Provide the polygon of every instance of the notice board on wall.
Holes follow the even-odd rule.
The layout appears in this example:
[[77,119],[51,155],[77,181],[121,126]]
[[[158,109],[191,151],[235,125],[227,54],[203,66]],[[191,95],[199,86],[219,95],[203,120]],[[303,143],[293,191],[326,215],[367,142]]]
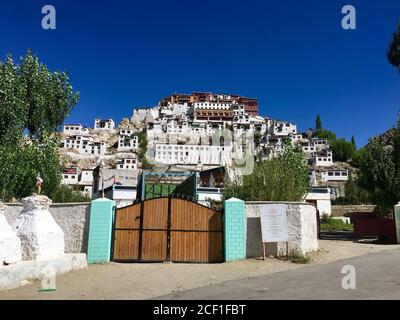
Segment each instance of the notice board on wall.
[[288,225],[286,207],[284,204],[266,204],[261,206],[260,207],[261,228],[262,234],[262,243],[280,242],[288,242]]

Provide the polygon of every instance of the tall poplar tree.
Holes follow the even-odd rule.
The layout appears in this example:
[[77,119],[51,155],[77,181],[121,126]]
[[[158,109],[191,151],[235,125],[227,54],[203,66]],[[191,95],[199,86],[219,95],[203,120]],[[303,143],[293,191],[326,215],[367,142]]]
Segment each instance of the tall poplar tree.
[[400,20],[397,29],[393,35],[393,37],[389,48],[387,53],[387,57],[390,63],[400,71]]
[[11,56],[7,57],[3,63],[0,59],[0,200],[7,201],[14,197],[19,198],[30,195],[34,191],[36,175],[40,174],[44,181],[42,190],[44,194],[51,196],[60,186],[60,165],[58,153],[59,138],[54,134],[65,120],[79,100],[79,94],[73,91],[68,76],[65,72],[52,72],[29,50],[26,55],[20,59],[19,64],[15,64]]

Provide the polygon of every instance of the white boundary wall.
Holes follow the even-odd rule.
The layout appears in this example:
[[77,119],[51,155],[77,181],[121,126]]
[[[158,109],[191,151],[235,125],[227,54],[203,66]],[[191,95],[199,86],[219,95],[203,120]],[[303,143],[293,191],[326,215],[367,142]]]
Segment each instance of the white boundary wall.
[[[260,215],[260,205],[269,204],[282,204],[286,205],[286,209],[288,222],[289,251],[297,248],[304,254],[309,252],[318,251],[319,247],[317,228],[317,211],[315,206],[309,203],[293,202],[246,202],[246,216],[247,244],[246,246],[248,258],[263,256]],[[272,243],[266,245],[267,255],[272,255],[276,256],[280,254],[283,255],[286,253],[286,243]]]
[[[90,207],[90,203],[71,203],[67,204],[52,204],[49,211],[50,211],[53,217],[64,233],[65,249],[65,253],[86,253],[87,249],[87,243],[89,228]],[[15,221],[18,215],[22,210],[22,204],[18,203],[6,203],[5,217],[10,225]]]

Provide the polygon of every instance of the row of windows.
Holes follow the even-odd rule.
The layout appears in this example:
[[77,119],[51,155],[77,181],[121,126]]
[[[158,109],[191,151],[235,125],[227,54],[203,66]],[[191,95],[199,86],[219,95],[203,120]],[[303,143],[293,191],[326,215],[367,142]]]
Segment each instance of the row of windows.
[[[67,140],[66,143],[69,144],[74,145],[76,143],[78,146],[81,142],[81,141],[77,141],[75,142],[74,140],[70,141],[72,140]],[[82,143],[83,145],[87,145],[88,143],[88,141],[82,141]]]
[[328,176],[348,176],[348,173],[346,172],[328,172]]
[[79,130],[82,128],[78,126],[76,127],[70,126],[66,126],[65,129],[66,130]]
[[[348,172],[342,171],[344,172],[334,172],[328,171],[327,174],[332,177],[333,176],[338,176],[336,177],[341,176],[346,177],[348,176]],[[310,177],[312,174],[312,172],[309,172]]]
[[120,130],[120,133],[125,134],[132,134],[133,132],[133,130]]
[[[186,160],[194,161],[198,162],[197,161],[205,163],[208,162],[219,162],[220,157],[219,156],[209,157],[182,157],[172,157],[160,156],[155,157],[156,161],[188,161]],[[225,157],[222,159],[232,159],[229,157]]]
[[304,147],[306,151],[308,148],[312,148],[309,150],[313,150],[313,149],[316,144],[321,145],[322,144],[327,145],[323,143],[309,143],[308,146]]
[[135,159],[125,159],[125,162],[123,162],[129,164],[132,163],[132,164],[136,163],[136,160]]
[[68,175],[64,175],[64,179],[70,179],[68,178],[73,179],[77,178],[76,177],[75,175],[69,177]]
[[[90,145],[89,146],[85,144],[82,146],[82,150],[83,149],[87,151],[87,147],[89,147],[89,149],[100,151],[102,149],[98,146],[94,146]],[[74,147],[76,146],[72,145],[67,144],[66,147],[67,148],[76,148]],[[76,147],[79,149],[79,146]]]
[[119,146],[122,147],[137,147],[137,144],[133,143],[126,142],[124,143],[120,143]]
[[[157,146],[157,152],[160,152],[161,149],[166,150],[178,150],[176,149],[183,150],[199,150],[204,151],[202,150],[209,151],[210,151],[210,148],[214,147],[212,146],[207,146],[201,147],[203,146],[197,147],[192,147],[184,146],[174,147],[174,148],[170,146]],[[225,150],[225,148],[223,147],[216,147],[217,152],[218,151],[221,150]]]
[[[84,147],[82,148],[85,153],[88,154],[90,152],[92,154],[99,154],[103,151],[98,147],[92,147],[92,149],[90,150],[87,149],[86,146],[82,146]],[[70,148],[67,144],[66,148]]]
[[[178,152],[179,151],[172,152],[174,151],[167,151],[169,152],[165,151],[161,152],[162,151],[157,151],[157,156],[162,155],[160,154],[165,155],[171,155],[173,154],[178,155]],[[182,154],[186,154],[187,157],[189,154],[189,152],[187,151],[185,152],[180,152],[179,154],[184,155]],[[224,147],[223,149],[222,147],[221,151],[225,151]],[[219,149],[218,151],[220,151]]]
[[[133,165],[129,165],[131,166],[127,165],[126,164],[125,169],[135,169],[137,168]],[[119,165],[120,170],[121,169],[124,169],[124,165]]]
[[230,107],[230,104],[213,103],[212,103],[196,103],[196,106],[209,106],[224,107]]

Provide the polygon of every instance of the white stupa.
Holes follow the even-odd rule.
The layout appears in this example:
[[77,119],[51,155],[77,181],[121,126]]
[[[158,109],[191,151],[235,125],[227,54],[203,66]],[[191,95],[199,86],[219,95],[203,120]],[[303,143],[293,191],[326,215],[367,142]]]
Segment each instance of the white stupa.
[[17,234],[21,241],[22,249],[22,256],[23,260],[31,260],[40,261],[54,259],[63,256],[65,248],[64,237],[64,233],[57,223],[56,223],[49,210],[50,205],[52,202],[48,197],[39,195],[34,195],[30,197],[22,199],[23,210],[21,211],[16,220],[12,225],[13,230]]
[[4,212],[6,208],[0,201],[0,267],[3,265],[12,264],[21,261],[22,257],[21,250],[21,242],[8,223],[5,217]]

